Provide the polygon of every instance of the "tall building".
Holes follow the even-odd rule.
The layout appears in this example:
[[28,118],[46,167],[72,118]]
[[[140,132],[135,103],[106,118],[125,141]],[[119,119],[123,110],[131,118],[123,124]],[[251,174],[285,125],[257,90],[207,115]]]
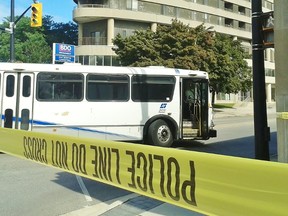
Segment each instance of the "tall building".
[[[118,33],[125,37],[132,35],[135,30],[145,30],[149,28],[156,32],[157,24],[171,24],[172,19],[176,18],[182,22],[192,27],[195,27],[203,23],[208,27],[213,26],[215,31],[233,36],[236,39],[241,40],[244,48],[252,55],[252,49],[251,44],[252,38],[251,27],[251,0],[73,0],[77,4],[73,12],[73,20],[79,25],[79,32],[78,45],[76,49],[76,57],[77,61],[85,65],[119,65],[116,55],[112,50],[113,45],[112,40]],[[275,100],[275,80],[274,49],[265,49],[266,94],[268,103]],[[217,99],[226,101],[249,100],[251,96],[250,92],[237,95],[222,94],[218,94]],[[274,0],[262,0],[263,12],[274,11]],[[248,64],[252,66],[252,61],[248,59]]]

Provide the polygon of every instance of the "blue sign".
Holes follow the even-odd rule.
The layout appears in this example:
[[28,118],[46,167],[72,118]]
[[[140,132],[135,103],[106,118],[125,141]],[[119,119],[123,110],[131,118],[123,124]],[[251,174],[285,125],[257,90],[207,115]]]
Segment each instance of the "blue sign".
[[73,45],[58,43],[54,43],[53,46],[53,63],[58,62],[65,62],[74,63],[75,61],[75,46]]
[[73,56],[74,57],[70,56],[55,56],[55,61],[63,62],[74,63],[75,61],[75,57]]
[[74,56],[75,54],[75,47],[74,45],[62,44],[56,43],[55,46],[55,55],[67,55]]

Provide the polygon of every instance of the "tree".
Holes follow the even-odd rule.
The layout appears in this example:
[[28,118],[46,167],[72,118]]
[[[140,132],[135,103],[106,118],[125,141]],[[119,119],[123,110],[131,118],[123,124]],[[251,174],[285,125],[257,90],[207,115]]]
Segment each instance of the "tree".
[[198,69],[207,71],[209,63],[215,62],[212,50],[213,46],[213,36],[202,24],[194,29],[176,20],[173,20],[171,25],[159,25],[156,32],[152,32],[151,30],[141,31],[136,31],[134,35],[124,38],[118,34],[112,42],[117,46],[113,49],[120,59],[122,65],[128,66],[139,66],[160,65],[168,67],[191,69]]
[[136,31],[134,35],[130,36],[131,37],[124,38],[118,34],[113,41],[117,48],[113,48],[116,53],[121,61],[121,64],[126,66],[130,65],[131,66],[138,66],[157,65],[162,64],[159,61],[161,60],[159,52],[155,48],[156,44],[155,40],[155,36],[153,32],[149,30],[145,31]]
[[229,93],[235,93],[241,91],[248,91],[251,87],[251,71],[244,59],[249,57],[242,47],[240,41],[234,40],[230,37],[219,33],[209,31],[204,25],[200,25],[195,28],[190,27],[177,20],[173,20],[171,25],[158,25],[156,33],[149,30],[136,31],[132,36],[125,38],[118,34],[113,41],[117,47],[113,48],[123,66],[140,66],[159,65],[168,67],[197,70],[202,70],[209,73],[213,96],[218,92]]
[[[17,24],[15,28],[15,60],[17,61],[31,63],[47,63],[51,62],[52,51],[47,42],[42,28],[30,28],[30,17],[22,17]],[[7,33],[2,33],[0,36],[0,45],[1,43],[0,52],[0,61],[6,62],[10,60],[10,35]],[[2,26],[8,28],[9,26],[8,18],[6,18],[7,21],[2,24]],[[18,18],[16,16],[15,20]]]
[[[78,33],[77,26],[71,22],[67,23],[57,23],[53,21],[51,16],[44,16],[43,19],[43,26],[40,28],[30,28],[30,17],[22,17],[17,24],[15,30],[15,59],[16,61],[36,63],[52,63],[52,51],[53,43],[60,43],[77,44],[77,35]],[[0,61],[5,62],[9,61],[10,57],[10,35],[3,31],[0,35]],[[9,28],[9,17],[7,17],[6,20],[0,27],[5,28]],[[17,17],[14,19],[17,20]]]
[[0,62],[4,62],[9,60],[8,59],[10,58],[10,35],[5,33],[1,33],[0,36]]
[[252,80],[252,76],[251,69],[248,65],[246,59],[250,58],[250,56],[243,48],[240,41],[234,40],[230,36],[218,33],[215,33],[215,39],[214,52],[217,57],[215,66],[211,67],[209,75],[210,77],[210,84],[212,88],[213,101],[212,102],[214,105],[215,94],[220,92],[225,93],[236,93],[240,91],[245,92],[251,90]]
[[34,34],[27,32],[25,34],[27,38],[22,44],[21,42],[21,51],[22,51],[20,55],[18,55],[22,62],[31,63],[36,63],[34,62],[43,63],[51,63],[51,59],[52,53],[51,49],[47,43],[44,35],[38,32],[35,32]]
[[62,43],[76,45],[78,44],[78,26],[72,22],[64,23],[62,22],[58,23],[53,21],[53,17],[51,16],[45,16],[43,19],[43,32],[46,36],[46,40],[48,44],[52,47],[53,43]]

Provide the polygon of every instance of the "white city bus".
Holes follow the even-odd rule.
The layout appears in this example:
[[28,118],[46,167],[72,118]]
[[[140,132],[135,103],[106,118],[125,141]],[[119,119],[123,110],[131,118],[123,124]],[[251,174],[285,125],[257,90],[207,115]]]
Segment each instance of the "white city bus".
[[[144,67],[140,68],[132,67],[84,66],[77,64],[65,64],[61,65],[51,64],[5,63],[0,63],[1,127],[67,135],[71,136],[126,141],[138,141],[159,146],[169,146],[176,140],[201,139],[205,140],[216,136],[216,132],[213,128],[212,115],[208,82],[208,76],[206,72],[158,67]],[[188,90],[193,93],[187,96]]]

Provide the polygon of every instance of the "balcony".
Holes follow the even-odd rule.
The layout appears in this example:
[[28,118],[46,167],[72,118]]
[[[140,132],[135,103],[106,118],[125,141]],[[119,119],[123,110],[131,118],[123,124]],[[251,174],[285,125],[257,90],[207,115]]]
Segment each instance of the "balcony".
[[81,37],[83,38],[79,38],[78,43],[80,45],[107,45],[107,37]]
[[109,8],[109,5],[97,4],[81,4],[77,6],[80,8],[84,7],[87,8]]

